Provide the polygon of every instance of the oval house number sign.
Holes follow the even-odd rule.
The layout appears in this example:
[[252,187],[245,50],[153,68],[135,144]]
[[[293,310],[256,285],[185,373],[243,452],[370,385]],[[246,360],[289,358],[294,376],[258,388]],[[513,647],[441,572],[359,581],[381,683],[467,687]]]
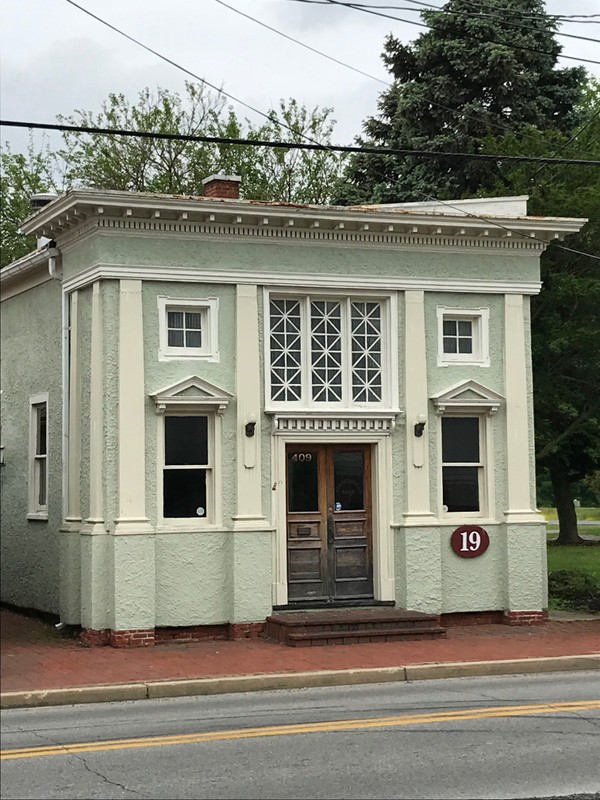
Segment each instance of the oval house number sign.
[[450,543],[453,550],[458,556],[465,558],[472,558],[482,555],[487,549],[489,545],[489,535],[482,527],[474,525],[465,525],[457,528],[451,535]]

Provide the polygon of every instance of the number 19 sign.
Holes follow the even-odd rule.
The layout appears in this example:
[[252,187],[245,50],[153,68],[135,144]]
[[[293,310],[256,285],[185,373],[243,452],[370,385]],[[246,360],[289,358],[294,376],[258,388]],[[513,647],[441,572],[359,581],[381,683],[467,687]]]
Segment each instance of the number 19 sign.
[[472,558],[482,555],[487,549],[489,545],[489,535],[482,527],[474,525],[465,525],[457,528],[451,535],[450,543],[453,550],[458,556],[465,558]]

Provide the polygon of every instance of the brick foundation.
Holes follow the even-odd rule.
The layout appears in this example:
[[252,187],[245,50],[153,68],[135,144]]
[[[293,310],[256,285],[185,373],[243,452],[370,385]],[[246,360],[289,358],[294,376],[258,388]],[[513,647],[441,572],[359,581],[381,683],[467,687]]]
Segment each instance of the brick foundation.
[[548,619],[548,614],[547,609],[543,611],[505,611],[503,614],[503,623],[509,625],[537,625],[544,624]]
[[491,611],[465,612],[446,613],[440,615],[441,625],[445,627],[474,625],[495,624],[502,624],[504,619],[502,610],[493,610]]
[[79,635],[79,640],[81,644],[88,647],[107,646],[118,648],[147,647],[157,644],[176,643],[186,643],[207,640],[235,640],[262,637],[265,627],[265,623],[226,623],[218,625],[171,627],[165,627],[153,629],[112,630],[108,629],[95,630],[91,629],[83,629]]

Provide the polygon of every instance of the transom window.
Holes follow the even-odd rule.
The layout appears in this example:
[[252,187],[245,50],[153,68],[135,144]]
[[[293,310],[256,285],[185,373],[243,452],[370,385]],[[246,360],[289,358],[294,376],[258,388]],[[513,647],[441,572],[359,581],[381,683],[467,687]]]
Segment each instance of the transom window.
[[213,468],[209,434],[210,420],[206,414],[192,416],[165,416],[164,421],[163,511],[163,518],[212,518],[213,510],[207,507],[211,501],[213,477]]
[[475,416],[448,416],[442,418],[442,469],[443,509],[445,513],[481,512],[483,501],[483,469],[480,423],[480,418]]
[[47,395],[41,395],[30,398],[30,437],[29,460],[29,488],[28,517],[32,519],[48,519],[48,471],[47,467],[48,455],[48,404]]
[[300,298],[271,298],[269,304],[269,324],[270,400],[275,403],[291,403],[321,407],[325,405],[346,406],[366,404],[381,404],[385,397],[386,366],[384,360],[384,316],[385,304],[377,300],[325,298],[307,296]]
[[180,359],[202,359],[212,361],[219,361],[217,330],[218,332],[217,318],[218,302],[215,297],[201,300],[158,297],[159,321],[159,359],[163,360]]
[[438,321],[438,366],[447,366],[455,363],[483,366],[489,366],[489,309],[467,310],[453,309],[438,307],[437,311]]

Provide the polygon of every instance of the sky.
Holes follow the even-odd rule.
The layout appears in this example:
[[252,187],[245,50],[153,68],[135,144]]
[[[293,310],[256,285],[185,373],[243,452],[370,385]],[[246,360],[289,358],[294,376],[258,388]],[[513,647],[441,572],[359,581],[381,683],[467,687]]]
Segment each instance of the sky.
[[[212,0],[76,0],[79,4],[205,79],[265,113],[281,99],[293,97],[309,108],[331,106],[336,124],[332,141],[348,145],[360,131],[363,120],[377,111],[377,99],[384,85],[305,49]],[[67,115],[78,109],[97,111],[110,92],[124,93],[132,101],[146,85],[182,92],[187,75],[115,33],[64,0],[0,0],[0,111],[3,119],[55,123],[57,114]],[[390,80],[380,57],[386,35],[391,32],[406,44],[417,37],[423,28],[344,8],[282,0],[227,0],[227,4],[302,42],[383,81]],[[556,14],[600,14],[600,0],[547,0],[547,11]],[[600,60],[600,44],[561,37],[564,55]],[[386,12],[416,22],[420,21],[417,0],[367,0],[374,5],[395,5],[404,9]],[[27,131],[3,127],[0,132],[2,144],[8,140],[13,150],[24,150],[28,140]],[[600,15],[594,24],[564,24],[560,31],[600,39]],[[258,115],[231,102],[238,115],[260,122]],[[585,64],[590,72],[600,78],[600,64]],[[559,66],[572,66],[578,62],[560,59]],[[443,0],[429,0],[438,7]]]

